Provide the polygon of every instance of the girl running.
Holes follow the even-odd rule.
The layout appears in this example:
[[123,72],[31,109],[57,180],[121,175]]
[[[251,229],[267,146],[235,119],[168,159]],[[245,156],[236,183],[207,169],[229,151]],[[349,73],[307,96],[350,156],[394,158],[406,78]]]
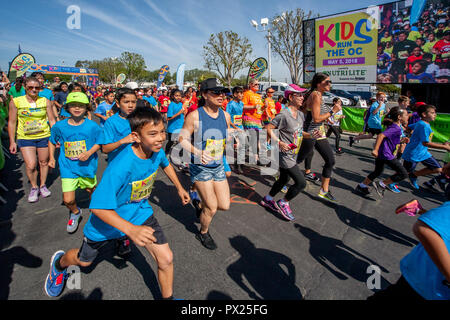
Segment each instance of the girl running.
[[[378,135],[372,155],[376,157],[375,164],[375,170],[366,177],[363,182],[357,185],[356,190],[365,196],[370,194],[369,185],[373,186],[373,187],[380,197],[384,197],[384,191],[388,188],[394,192],[398,192],[396,190],[395,184],[407,178],[408,175],[406,170],[401,163],[396,157],[396,153],[401,143],[408,143],[409,139],[406,137],[402,138],[402,131],[401,126],[407,124],[408,118],[408,114],[406,110],[399,107],[393,107],[386,116],[382,124],[388,128],[383,132]],[[386,164],[396,172],[396,173],[388,178],[381,181],[377,184],[374,180],[382,174]]]

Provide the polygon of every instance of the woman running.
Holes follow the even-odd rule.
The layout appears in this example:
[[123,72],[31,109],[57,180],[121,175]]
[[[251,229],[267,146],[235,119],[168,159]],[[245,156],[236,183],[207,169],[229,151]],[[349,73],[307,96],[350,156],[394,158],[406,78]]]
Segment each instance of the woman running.
[[[55,119],[52,108],[52,104],[47,98],[39,97],[41,86],[39,80],[33,77],[29,77],[24,81],[24,85],[27,95],[12,99],[9,108],[9,115],[8,130],[10,141],[10,145],[9,149],[11,154],[16,154],[19,147],[26,165],[26,173],[31,185],[31,189],[28,197],[28,201],[33,203],[39,201],[39,194],[43,197],[49,197],[51,193],[46,186],[48,171],[49,152],[48,145],[50,134],[50,127],[55,124]],[[37,180],[38,172],[36,168],[37,162],[39,160],[40,174],[40,185],[37,184]]]
[[319,130],[320,138],[305,138],[300,149],[297,161],[299,163],[306,159],[314,151],[314,147],[325,161],[322,173],[322,182],[320,191],[318,195],[319,197],[331,202],[337,202],[329,190],[329,184],[332,172],[335,162],[333,151],[326,137],[325,124],[328,119],[334,114],[340,111],[343,108],[337,104],[330,110],[325,104],[322,97],[324,92],[330,91],[332,82],[327,74],[323,73],[316,73],[313,78],[311,85],[311,90],[305,95],[305,105],[307,112],[306,120],[307,126],[307,132],[311,135],[316,136],[315,132]]

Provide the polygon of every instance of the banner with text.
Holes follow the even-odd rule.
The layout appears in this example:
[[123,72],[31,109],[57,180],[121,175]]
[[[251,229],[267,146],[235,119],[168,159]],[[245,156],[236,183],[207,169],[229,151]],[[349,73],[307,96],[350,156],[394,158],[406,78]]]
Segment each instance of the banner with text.
[[368,12],[368,9],[315,20],[315,39],[316,61],[316,72],[323,72],[329,74],[332,81],[336,83],[372,83],[376,82],[378,28],[378,17]]

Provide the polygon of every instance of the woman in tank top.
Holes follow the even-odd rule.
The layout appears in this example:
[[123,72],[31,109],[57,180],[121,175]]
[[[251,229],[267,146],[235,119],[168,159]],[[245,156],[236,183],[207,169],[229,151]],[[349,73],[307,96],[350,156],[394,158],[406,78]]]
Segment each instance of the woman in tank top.
[[336,105],[328,112],[329,108],[325,104],[322,96],[324,92],[330,91],[331,87],[331,81],[328,75],[323,73],[316,73],[311,83],[311,90],[305,95],[305,105],[307,110],[306,119],[306,123],[305,130],[313,136],[317,136],[320,132],[320,138],[304,139],[301,147],[297,161],[299,163],[306,159],[315,148],[324,160],[325,162],[322,173],[322,178],[321,189],[318,196],[328,201],[337,202],[329,190],[329,184],[332,172],[335,162],[333,151],[326,137],[325,124],[328,118],[342,109],[340,105]]
[[208,249],[213,250],[217,247],[209,232],[209,227],[215,214],[219,210],[227,211],[230,206],[230,189],[226,179],[223,161],[227,136],[227,131],[230,125],[231,119],[230,115],[221,109],[225,96],[225,89],[216,78],[211,78],[201,82],[201,94],[202,98],[199,102],[199,108],[187,115],[180,134],[179,140],[181,145],[192,157],[189,165],[191,181],[195,190],[200,194],[202,209],[198,216],[201,226],[196,238]]
[[[49,155],[48,142],[50,135],[50,129],[55,122],[52,106],[49,100],[43,97],[39,97],[40,83],[37,78],[31,77],[25,80],[24,85],[27,95],[12,99],[9,108],[9,115],[8,130],[10,141],[10,146],[9,150],[11,154],[16,154],[19,147],[26,166],[26,173],[31,185],[31,190],[28,199],[29,202],[37,202],[39,198],[39,194],[44,197],[48,197],[51,193],[45,185],[47,180]],[[37,162],[39,160],[40,185],[37,184],[37,180],[38,172],[36,168]]]

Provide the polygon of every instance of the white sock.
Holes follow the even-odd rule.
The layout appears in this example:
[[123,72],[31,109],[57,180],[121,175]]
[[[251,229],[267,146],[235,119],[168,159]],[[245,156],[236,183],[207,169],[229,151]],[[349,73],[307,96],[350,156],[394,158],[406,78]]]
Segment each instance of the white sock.
[[320,194],[324,195],[325,194],[328,192],[324,191],[321,187],[320,192]]
[[270,201],[274,200],[272,199],[274,198],[269,195],[266,195],[265,198]]
[[379,184],[382,188],[386,188],[387,186],[381,181],[380,180]]
[[368,188],[368,186],[362,183],[358,184],[360,185],[360,187],[364,188]]

